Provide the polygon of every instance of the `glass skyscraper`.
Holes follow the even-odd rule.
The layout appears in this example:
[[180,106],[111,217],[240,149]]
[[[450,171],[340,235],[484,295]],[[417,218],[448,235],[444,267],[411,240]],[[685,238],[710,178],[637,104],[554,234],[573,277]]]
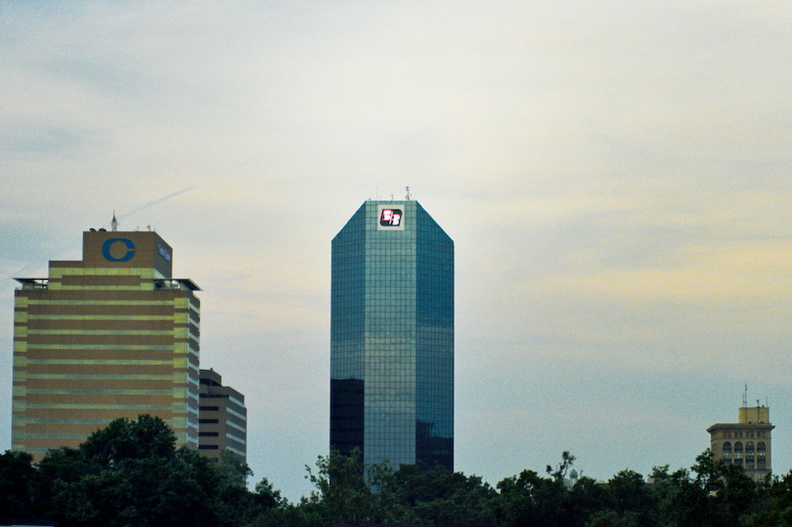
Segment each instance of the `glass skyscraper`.
[[361,450],[365,464],[387,461],[393,466],[421,462],[426,466],[443,465],[453,471],[454,372],[454,249],[452,240],[417,201],[366,201],[332,240],[331,332],[331,381],[330,446],[347,455],[356,447]]

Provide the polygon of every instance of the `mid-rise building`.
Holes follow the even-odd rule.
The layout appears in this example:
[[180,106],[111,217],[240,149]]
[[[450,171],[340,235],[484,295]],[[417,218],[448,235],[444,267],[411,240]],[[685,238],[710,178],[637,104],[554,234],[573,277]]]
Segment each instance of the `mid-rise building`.
[[92,229],[83,233],[82,259],[78,261],[49,261],[48,277],[16,279],[21,286],[15,291],[14,326],[12,427],[12,448],[32,453],[37,461],[50,449],[77,446],[96,430],[121,417],[136,419],[141,413],[161,417],[174,431],[178,445],[198,446],[199,358],[200,302],[195,293],[200,289],[189,279],[172,278],[173,249],[155,232],[123,232]]
[[221,375],[212,369],[201,369],[200,374],[199,441],[199,450],[208,457],[219,460],[223,452],[227,451],[231,453],[241,461],[246,463],[247,414],[243,395],[231,387],[223,385]]
[[453,471],[454,431],[454,245],[451,239],[417,201],[366,201],[332,240],[330,444],[345,455],[358,448],[367,464],[388,461],[393,467],[420,462],[429,467],[441,464]]
[[738,423],[720,423],[712,425],[707,430],[711,437],[711,448],[714,460],[740,465],[751,478],[758,482],[764,480],[771,472],[771,432],[774,427],[769,421],[769,407],[765,406],[749,407],[745,406],[738,409]]

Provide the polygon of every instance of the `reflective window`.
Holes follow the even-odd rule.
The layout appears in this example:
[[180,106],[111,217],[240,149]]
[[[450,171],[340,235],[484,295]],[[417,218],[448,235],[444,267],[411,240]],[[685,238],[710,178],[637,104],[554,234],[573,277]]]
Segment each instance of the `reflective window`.
[[453,361],[454,271],[453,242],[416,201],[407,201],[389,205],[402,212],[400,230],[380,228],[381,207],[377,201],[365,203],[332,241],[331,318],[331,444],[344,452],[356,447],[362,449],[366,463],[388,460],[393,466],[421,461],[430,466],[440,463],[453,469]]

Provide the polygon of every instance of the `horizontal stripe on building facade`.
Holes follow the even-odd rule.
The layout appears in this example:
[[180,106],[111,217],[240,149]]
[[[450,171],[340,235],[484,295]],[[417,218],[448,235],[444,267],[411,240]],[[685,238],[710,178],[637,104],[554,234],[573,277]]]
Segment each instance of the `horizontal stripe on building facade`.
[[153,282],[139,282],[136,284],[125,284],[77,285],[66,285],[62,283],[54,282],[50,282],[49,291],[57,292],[64,291],[140,291],[153,292],[157,294],[166,294],[172,292],[172,290],[163,291],[155,289]]
[[246,412],[242,413],[231,408],[232,407],[227,407],[226,409],[227,413],[236,417],[240,420],[246,422]]
[[174,397],[169,393],[165,395],[159,394],[100,394],[80,393],[76,391],[71,393],[51,394],[36,393],[27,395],[26,400],[27,407],[44,407],[48,404],[56,405],[61,404],[77,405],[87,408],[103,407],[105,405],[118,405],[128,408],[149,408],[156,409],[169,408],[174,404],[184,407],[183,398]]
[[28,332],[52,331],[53,332],[74,331],[106,332],[111,331],[115,332],[132,331],[175,331],[173,330],[199,332],[198,328],[185,322],[177,322],[172,319],[168,320],[138,320],[116,319],[112,320],[88,319],[79,318],[66,320],[42,319],[30,320],[27,324]]
[[44,373],[32,374],[28,373],[27,379],[66,379],[121,380],[150,380],[154,381],[161,380],[168,380],[172,382],[173,374],[138,374],[134,375],[116,374],[83,374],[79,375],[69,374],[60,374]]
[[24,418],[24,423],[29,426],[30,425],[64,424],[85,425],[103,425],[111,422],[111,420],[105,419],[67,419],[45,418]]
[[166,294],[159,291],[25,291],[23,296],[18,290],[14,296],[14,303],[15,307],[32,311],[40,306],[61,306],[69,308],[87,309],[87,306],[103,307],[116,311],[120,308],[126,309],[133,306],[164,307],[173,312],[180,313],[191,313],[200,319],[200,301],[185,294]]
[[45,374],[56,373],[78,377],[82,375],[92,375],[96,374],[119,375],[165,375],[170,374],[181,369],[186,369],[186,364],[183,368],[172,364],[159,365],[161,364],[134,365],[106,365],[92,364],[88,365],[72,364],[32,364],[27,367],[28,376],[40,374]]
[[[165,390],[170,391],[174,389],[173,382],[173,377],[171,374],[167,379],[155,380],[136,380],[127,379],[119,380],[100,380],[92,379],[83,385],[76,383],[74,378],[64,379],[27,379],[23,386],[28,392],[32,390],[57,390],[86,389],[101,389],[114,392],[122,389],[127,390]],[[188,395],[192,396],[192,391]]]
[[226,414],[226,421],[229,426],[234,426],[240,429],[246,429],[247,424],[246,419],[241,419],[233,415]]
[[50,283],[59,283],[63,286],[84,286],[88,287],[93,286],[132,286],[136,285],[147,284],[151,287],[154,282],[153,278],[144,278],[138,274],[136,275],[127,274],[123,275],[110,275],[104,274],[74,274],[62,275],[59,280],[54,277],[50,279]]
[[55,433],[62,434],[67,434],[71,436],[81,436],[84,438],[90,435],[99,429],[104,428],[114,420],[107,420],[100,423],[92,424],[78,424],[70,422],[55,424],[36,424],[28,423],[22,432],[27,437],[44,437]]
[[246,444],[241,444],[235,441],[228,439],[224,440],[224,448],[228,450],[232,450],[238,452],[246,452]]
[[244,457],[246,456],[246,452],[243,450],[236,449],[232,447],[227,446],[226,449],[240,456]]
[[28,349],[24,355],[28,361],[32,360],[51,359],[55,360],[62,359],[71,359],[78,355],[80,359],[87,360],[132,360],[136,361],[145,360],[174,360],[176,354],[184,359],[185,353],[175,354],[173,348],[169,348],[165,350],[159,350],[139,349],[133,350],[105,349],[99,350],[93,349],[89,350],[83,349],[41,349],[37,348]]
[[157,278],[166,279],[161,274],[151,267],[102,267],[88,266],[82,261],[62,261],[54,260],[49,262],[51,265],[49,274],[50,278],[59,278],[63,276],[101,276],[105,275],[118,276],[140,276],[150,278]]
[[56,403],[42,404],[34,404],[28,403],[26,408],[30,409],[79,410],[89,412],[96,410],[131,410],[144,412],[147,411],[156,411],[171,410],[172,405],[135,405],[113,404],[91,404],[91,408],[87,408],[85,404]]
[[35,389],[27,388],[26,392],[28,395],[35,394],[94,394],[117,395],[140,395],[163,396],[173,397],[173,389],[160,390],[110,389],[91,388],[63,389]]
[[[174,329],[164,330],[153,330],[148,328],[142,329],[95,329],[91,328],[85,329],[62,329],[46,328],[38,329],[29,327],[27,332],[29,336],[47,335],[60,336],[69,335],[80,336],[84,335],[97,336],[103,336],[107,335],[116,336],[171,336],[175,333]],[[187,332],[184,331],[183,339],[187,337]]]
[[[78,310],[82,309],[88,311],[94,306],[120,306],[134,308],[166,307],[170,311],[174,311],[174,303],[172,299],[154,299],[149,296],[145,298],[132,298],[118,299],[116,295],[93,295],[87,298],[83,295],[69,292],[59,292],[56,294],[49,294],[34,296],[28,296],[27,303],[29,311],[33,311],[33,308],[40,306],[69,306]],[[48,298],[38,298],[45,295]],[[182,310],[187,311],[186,305]]]
[[97,302],[87,301],[83,302],[71,301],[64,302],[54,301],[45,302],[41,301],[29,303],[26,310],[29,316],[39,316],[43,317],[64,315],[64,307],[68,307],[68,316],[82,317],[89,316],[115,316],[130,317],[145,316],[176,317],[191,318],[195,312],[184,308],[176,309],[171,302],[143,302],[137,301],[121,302],[105,301]]
[[195,385],[187,371],[179,368],[161,370],[137,370],[129,375],[115,371],[108,373],[101,373],[91,369],[88,373],[65,373],[58,371],[57,373],[39,372],[28,373],[23,370],[21,373],[15,371],[15,376],[13,384],[14,390],[30,388],[48,388],[57,389],[73,387],[79,381],[79,387],[88,387],[101,386],[110,389],[116,387],[125,387],[129,389],[173,389],[177,387],[187,392],[190,399],[197,405],[199,400],[195,393],[195,386],[190,386],[185,384]]
[[141,414],[150,414],[162,419],[172,426],[173,419],[180,418],[184,421],[187,417],[186,412],[181,409],[175,410],[170,406],[164,409],[155,412],[147,411],[141,411],[137,407],[108,409],[96,408],[62,408],[58,409],[42,408],[29,408],[19,417],[24,420],[41,419],[64,419],[68,420],[93,419],[100,419],[110,421],[121,418],[133,420],[137,420]]
[[34,433],[26,432],[25,435],[26,439],[82,439],[84,440],[87,436],[83,433]]
[[108,365],[141,366],[174,365],[173,359],[150,359],[146,358],[134,359],[74,359],[52,358],[33,359],[27,358],[26,363],[29,365],[48,364],[52,365],[56,364],[71,365]]
[[225,435],[227,439],[230,439],[240,444],[241,445],[246,445],[246,440],[244,436],[240,436],[236,435],[229,431],[228,432],[227,430]]
[[69,346],[85,347],[89,349],[99,349],[103,347],[112,347],[116,349],[132,349],[136,346],[141,349],[165,349],[181,344],[185,345],[185,349],[190,346],[195,347],[186,337],[179,338],[172,335],[131,335],[117,336],[112,334],[102,335],[87,335],[32,335],[27,338],[27,346],[42,348],[53,346],[57,349],[64,349]]
[[230,428],[236,429],[244,435],[246,435],[246,427],[230,421],[226,421],[226,426]]
[[73,314],[67,315],[57,314],[28,314],[27,321],[166,321],[171,323],[175,320],[180,319],[182,324],[186,324],[188,320],[184,313],[174,315],[171,310],[171,314],[153,315],[133,315],[121,314],[117,315],[105,314]]
[[[27,350],[70,350],[74,351],[93,350],[117,350],[140,351],[174,351],[174,344],[166,345],[125,344],[116,344],[112,343],[106,344],[50,344],[40,343],[34,344],[28,343]],[[187,346],[182,353],[187,353]],[[186,344],[182,342],[178,344]]]
[[156,294],[169,294],[175,290],[157,290],[152,282],[144,282],[136,284],[110,284],[110,283],[98,285],[65,285],[61,283],[51,281],[48,290],[52,292],[71,291],[110,291],[114,292],[121,291],[139,291],[152,292]]

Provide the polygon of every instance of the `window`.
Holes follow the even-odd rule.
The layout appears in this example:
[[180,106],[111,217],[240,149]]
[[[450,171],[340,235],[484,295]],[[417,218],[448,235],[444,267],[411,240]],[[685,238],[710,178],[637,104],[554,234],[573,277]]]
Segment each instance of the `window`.
[[756,449],[757,459],[757,468],[762,469],[766,468],[766,457],[767,453],[766,446],[766,442],[760,441],[757,445],[757,451]]
[[722,455],[723,461],[727,463],[731,463],[732,459],[732,446],[731,442],[724,442],[722,449]]
[[755,464],[754,447],[754,442],[750,441],[746,443],[745,455],[746,467],[748,469],[753,469]]

